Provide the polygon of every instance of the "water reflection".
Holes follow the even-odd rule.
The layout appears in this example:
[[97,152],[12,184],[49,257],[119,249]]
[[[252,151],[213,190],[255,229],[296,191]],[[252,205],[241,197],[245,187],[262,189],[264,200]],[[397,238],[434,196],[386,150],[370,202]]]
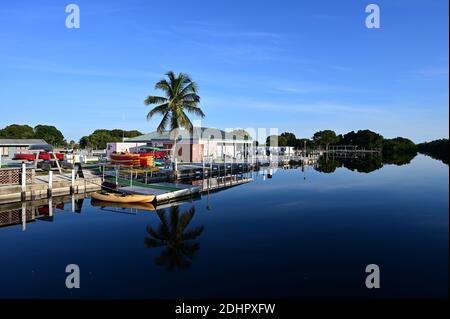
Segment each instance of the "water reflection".
[[144,242],[147,248],[154,248],[165,247],[155,259],[155,263],[160,266],[164,267],[169,271],[173,271],[177,269],[184,270],[189,269],[196,254],[200,248],[200,244],[195,241],[203,232],[204,228],[203,225],[187,229],[195,214],[195,206],[180,214],[180,206],[174,206],[169,208],[168,212],[164,210],[158,210],[157,214],[161,223],[157,228],[153,228],[150,224],[147,227],[147,231],[150,236],[145,238]]
[[68,196],[58,197],[30,202],[18,203],[13,203],[0,205],[0,227],[5,227],[17,225],[22,225],[22,230],[26,230],[27,224],[35,222],[36,220],[50,222],[54,222],[54,213],[64,211],[67,204],[71,202],[72,212],[81,214],[84,198],[76,195],[72,196]]
[[321,157],[314,167],[314,170],[325,173],[331,173],[335,172],[337,168],[343,167],[360,173],[369,173],[378,170],[388,164],[398,165],[399,166],[409,164],[411,161],[418,153],[402,153],[404,154],[399,154],[371,155],[361,156],[363,155],[355,156],[325,156]]
[[[120,203],[108,202],[92,199],[91,200],[91,205],[95,207],[100,207],[100,209],[105,210],[112,210],[116,212],[121,210],[125,211],[132,210],[130,211],[136,210],[153,211],[155,210],[155,206],[151,203]],[[114,208],[115,209],[110,209],[110,208]]]

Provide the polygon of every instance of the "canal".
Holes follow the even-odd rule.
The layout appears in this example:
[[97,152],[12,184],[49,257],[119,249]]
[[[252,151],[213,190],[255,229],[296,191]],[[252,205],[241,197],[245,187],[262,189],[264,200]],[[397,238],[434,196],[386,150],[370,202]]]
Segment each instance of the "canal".
[[[156,208],[136,207],[105,207],[96,205],[88,198],[76,198],[74,208],[71,199],[53,200],[51,217],[47,203],[32,208],[43,217],[31,220],[25,225],[13,222],[19,210],[1,205],[0,252],[0,298],[276,298],[377,298],[448,297],[448,267],[449,167],[441,162],[419,154],[408,163],[385,164],[369,159],[325,159],[317,167],[301,167],[279,168],[268,174],[268,170],[252,173],[253,181],[217,192],[205,193],[197,199]],[[379,265],[381,279],[381,289],[367,289],[365,267],[370,264]],[[66,268],[68,264],[77,264],[80,270],[80,289],[66,289]]]

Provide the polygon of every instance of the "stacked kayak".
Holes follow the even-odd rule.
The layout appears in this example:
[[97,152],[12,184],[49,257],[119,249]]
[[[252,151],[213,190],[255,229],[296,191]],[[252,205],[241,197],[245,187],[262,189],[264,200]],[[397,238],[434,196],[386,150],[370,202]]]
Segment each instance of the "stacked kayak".
[[152,166],[154,165],[153,160],[153,155],[150,153],[143,153],[139,154],[131,153],[114,153],[110,155],[111,163],[115,165],[138,166]]

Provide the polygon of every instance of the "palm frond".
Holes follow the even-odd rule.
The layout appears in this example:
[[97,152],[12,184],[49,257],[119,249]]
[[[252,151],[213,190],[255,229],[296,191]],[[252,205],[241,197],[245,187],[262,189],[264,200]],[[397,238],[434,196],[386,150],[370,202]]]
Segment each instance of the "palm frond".
[[184,73],[180,73],[180,76],[182,84],[185,84],[192,83],[191,77],[188,74]]
[[155,104],[162,104],[167,103],[168,99],[164,97],[156,96],[149,96],[144,100],[144,104],[146,105]]
[[164,79],[161,80],[155,84],[155,89],[158,89],[163,91],[166,93],[167,97],[169,97],[173,96],[173,92],[172,87],[168,81]]
[[185,102],[190,102],[199,103],[200,101],[200,97],[195,93],[188,93],[182,96],[182,100]]
[[192,104],[184,104],[183,107],[185,109],[190,113],[192,113],[203,118],[205,115],[201,108],[197,106],[193,106]]
[[165,131],[166,131],[167,125],[171,118],[170,112],[166,112],[161,120],[161,121],[157,128],[157,132],[161,134],[162,133]]
[[195,82],[191,82],[183,88],[180,92],[181,95],[184,95],[190,93],[197,93],[198,91],[198,87],[196,83]]
[[166,104],[163,104],[156,106],[151,110],[149,112],[147,115],[147,120],[150,120],[153,116],[157,114],[164,115],[169,111],[168,108],[169,107],[168,103],[164,103]]
[[203,233],[204,227],[203,225],[202,225],[195,228],[189,230],[183,233],[181,240],[193,240],[195,239]]
[[173,84],[176,80],[176,76],[174,72],[172,71],[168,71],[166,74],[166,75]]

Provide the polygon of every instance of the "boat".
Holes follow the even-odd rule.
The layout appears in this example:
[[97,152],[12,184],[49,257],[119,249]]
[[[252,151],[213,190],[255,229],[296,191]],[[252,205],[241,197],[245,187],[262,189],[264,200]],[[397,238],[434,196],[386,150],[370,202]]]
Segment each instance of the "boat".
[[98,200],[106,202],[123,203],[148,203],[152,202],[155,198],[155,195],[149,195],[127,194],[114,193],[102,192],[96,192],[91,194],[92,198]]
[[142,202],[134,203],[125,203],[109,202],[93,199],[91,202],[91,206],[104,207],[127,208],[132,208],[136,209],[153,211],[156,208],[150,203],[140,203]]

